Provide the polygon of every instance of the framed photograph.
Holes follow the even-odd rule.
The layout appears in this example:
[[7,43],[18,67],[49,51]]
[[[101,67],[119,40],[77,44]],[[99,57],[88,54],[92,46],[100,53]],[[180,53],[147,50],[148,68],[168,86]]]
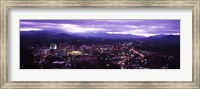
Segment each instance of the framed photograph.
[[152,88],[150,89],[158,88],[173,89],[175,88],[200,89],[200,72],[200,42],[199,38],[200,30],[199,24],[200,20],[200,0],[113,0],[75,0],[77,1],[69,0],[0,0],[0,18],[0,68],[1,78],[0,87],[2,89],[18,88],[23,89],[48,89],[61,88],[59,89],[92,88],[137,88],[141,89]]

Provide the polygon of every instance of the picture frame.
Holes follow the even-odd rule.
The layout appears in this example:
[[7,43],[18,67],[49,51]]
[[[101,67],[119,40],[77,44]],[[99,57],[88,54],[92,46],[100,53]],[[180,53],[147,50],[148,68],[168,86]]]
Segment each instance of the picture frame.
[[[109,0],[75,0],[77,1],[69,0],[30,0],[32,1],[26,0],[1,0],[0,3],[1,10],[0,17],[1,17],[0,21],[0,69],[0,81],[1,79],[0,85],[1,83],[0,88],[3,89],[18,88],[23,89],[36,88],[34,89],[48,88],[46,89],[55,88],[65,89],[72,88],[70,89],[81,88],[85,89],[88,88],[137,88],[141,89],[148,88],[152,89],[157,88],[164,88],[168,89],[177,88],[183,89],[181,88],[190,89],[200,89],[200,73],[199,75],[200,69],[200,59],[199,61],[200,55],[199,56],[200,50],[200,25],[199,27],[200,20],[199,15],[200,17],[200,0],[113,0],[115,1]],[[117,7],[124,8],[136,8],[140,7],[149,8],[153,7],[160,8],[185,8],[189,7],[193,9],[192,13],[193,17],[193,29],[192,34],[193,32],[192,47],[192,62],[193,66],[192,77],[192,82],[182,81],[128,81],[69,81],[62,82],[60,81],[34,81],[36,82],[30,81],[8,81],[8,74],[9,76],[8,69],[9,55],[8,26],[8,10],[11,8],[19,8],[17,7],[26,8],[63,8],[76,7],[85,8],[89,7],[100,8],[113,8]]]

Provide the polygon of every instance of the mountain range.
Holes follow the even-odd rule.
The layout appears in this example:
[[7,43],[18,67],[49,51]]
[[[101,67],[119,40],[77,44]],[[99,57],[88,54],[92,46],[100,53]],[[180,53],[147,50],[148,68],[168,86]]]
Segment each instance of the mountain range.
[[133,35],[129,34],[116,34],[100,33],[82,33],[76,34],[72,33],[74,34],[70,33],[61,33],[53,34],[48,32],[42,31],[20,31],[20,37],[33,38],[46,38],[50,39],[50,38],[54,39],[58,38],[62,39],[77,38],[102,38],[107,39],[105,38],[110,39],[142,39],[153,40],[157,39],[168,40],[180,40],[180,35],[167,35],[161,34],[153,36],[148,37],[142,36]]

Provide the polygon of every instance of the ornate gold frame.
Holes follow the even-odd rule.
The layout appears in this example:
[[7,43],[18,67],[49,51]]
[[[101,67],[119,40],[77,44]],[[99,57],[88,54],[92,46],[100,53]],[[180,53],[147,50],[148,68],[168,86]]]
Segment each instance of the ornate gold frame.
[[[167,88],[171,89],[173,88],[196,89],[200,89],[200,55],[200,4],[200,0],[0,0],[0,82],[0,88],[2,89],[17,88],[23,88],[27,89],[30,88],[34,89],[49,88],[56,88],[54,89],[60,88],[64,89],[69,88],[124,88],[142,88],[140,89],[147,88],[151,89],[156,88]],[[184,81],[178,82],[150,82],[141,81],[137,82],[126,82],[120,81],[116,82],[110,81],[99,82],[101,81],[77,82],[49,82],[51,81],[43,82],[39,81],[35,82],[25,81],[27,82],[20,82],[8,81],[8,55],[9,57],[8,50],[8,23],[7,21],[8,17],[8,12],[9,8],[18,8],[16,7],[29,8],[46,8],[53,7],[58,8],[75,7],[79,7],[83,8],[87,7],[104,8],[109,8],[118,7],[129,8],[142,7],[149,8],[153,7],[166,8],[186,8],[188,7],[193,8],[193,60],[193,81],[189,82]]]

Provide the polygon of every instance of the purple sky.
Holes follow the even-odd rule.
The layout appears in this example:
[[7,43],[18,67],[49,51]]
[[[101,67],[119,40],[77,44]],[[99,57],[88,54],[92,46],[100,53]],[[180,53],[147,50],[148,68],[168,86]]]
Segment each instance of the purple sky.
[[74,33],[91,33],[96,32],[94,33],[102,32],[112,34],[128,34],[144,36],[150,36],[160,34],[180,34],[180,20],[20,20],[20,31],[26,31],[50,30],[56,30],[61,32]]

